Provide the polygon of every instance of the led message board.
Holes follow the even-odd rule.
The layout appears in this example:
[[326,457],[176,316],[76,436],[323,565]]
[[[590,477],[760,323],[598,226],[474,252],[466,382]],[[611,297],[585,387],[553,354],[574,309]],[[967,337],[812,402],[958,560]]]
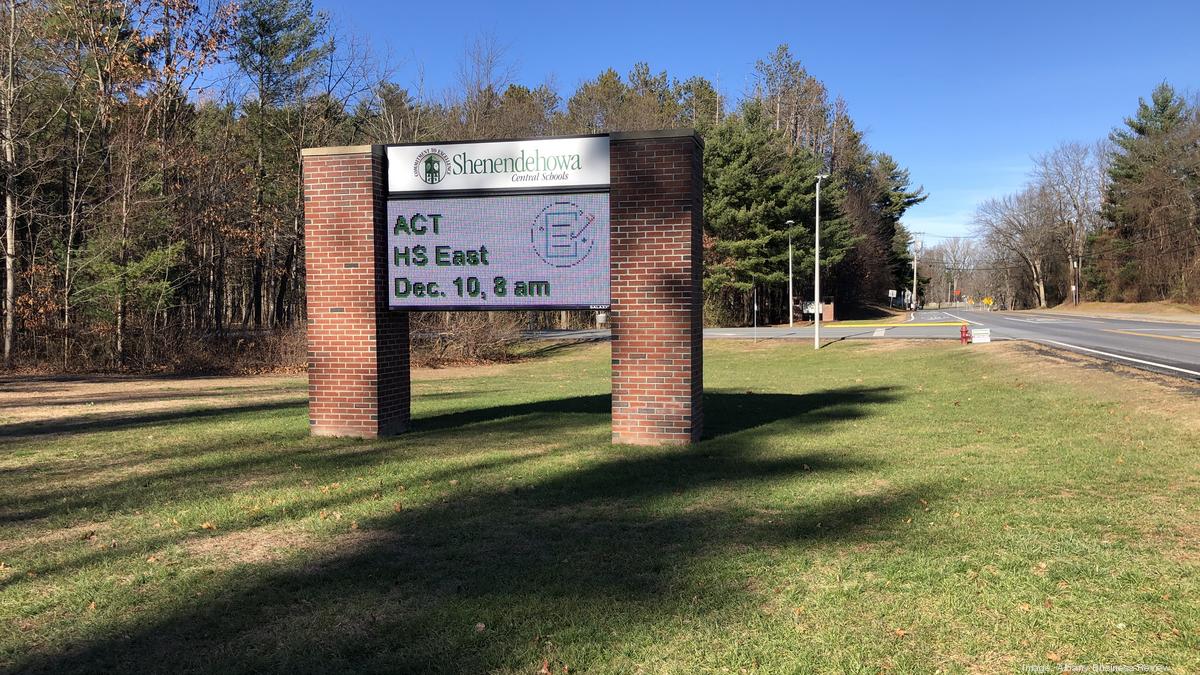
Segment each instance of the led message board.
[[386,148],[388,193],[389,307],[402,310],[521,309],[601,309],[609,307],[609,213],[610,155],[607,135],[520,141],[460,142],[390,146]]
[[604,309],[610,304],[609,195],[602,192],[390,200],[387,207],[389,263],[389,307],[408,310],[578,308]]

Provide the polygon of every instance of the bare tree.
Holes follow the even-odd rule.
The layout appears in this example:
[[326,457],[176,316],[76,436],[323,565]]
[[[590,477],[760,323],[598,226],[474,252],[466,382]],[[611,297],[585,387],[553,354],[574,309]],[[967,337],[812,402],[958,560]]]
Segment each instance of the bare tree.
[[1081,288],[1080,268],[1087,235],[1097,231],[1101,225],[1100,210],[1103,188],[1103,173],[1094,147],[1080,143],[1064,143],[1036,158],[1034,176],[1040,188],[1054,204],[1054,211],[1061,218],[1052,226],[1057,230],[1055,239],[1067,259],[1073,301],[1077,302]]
[[460,63],[457,78],[462,98],[463,124],[470,138],[481,138],[486,137],[485,118],[499,106],[501,94],[506,82],[512,81],[515,67],[506,57],[506,50],[493,35],[485,34],[476,37],[468,46],[463,59]]
[[986,201],[978,207],[975,217],[975,225],[990,247],[1008,252],[1018,260],[1021,267],[1028,275],[1035,292],[1037,308],[1048,307],[1046,284],[1047,259],[1053,247],[1054,229],[1051,225],[1059,219],[1053,198],[1046,190],[1035,187],[1030,187],[1016,194]]

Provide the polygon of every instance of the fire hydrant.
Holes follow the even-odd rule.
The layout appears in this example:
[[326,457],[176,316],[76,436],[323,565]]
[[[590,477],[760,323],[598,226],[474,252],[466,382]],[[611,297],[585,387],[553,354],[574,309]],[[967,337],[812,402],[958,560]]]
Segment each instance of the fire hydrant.
[[971,337],[968,325],[964,323],[960,327],[960,340],[961,344],[969,344],[971,341]]

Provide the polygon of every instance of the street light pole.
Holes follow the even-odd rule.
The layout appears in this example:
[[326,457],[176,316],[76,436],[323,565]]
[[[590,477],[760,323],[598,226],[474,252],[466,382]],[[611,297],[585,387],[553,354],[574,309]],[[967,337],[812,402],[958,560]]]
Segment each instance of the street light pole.
[[789,220],[785,222],[785,227],[789,228],[788,235],[788,287],[789,309],[789,328],[794,327],[794,306],[793,283],[793,252],[792,237],[790,229],[794,224],[794,221]]
[[917,268],[920,249],[920,241],[918,238],[914,243],[914,257],[912,262],[913,268],[913,274],[912,295],[911,299],[913,312],[917,311]]
[[820,325],[821,313],[820,290],[820,193],[821,181],[829,175],[819,173],[816,177],[816,195],[814,236],[815,240],[814,253],[814,350],[820,350]]

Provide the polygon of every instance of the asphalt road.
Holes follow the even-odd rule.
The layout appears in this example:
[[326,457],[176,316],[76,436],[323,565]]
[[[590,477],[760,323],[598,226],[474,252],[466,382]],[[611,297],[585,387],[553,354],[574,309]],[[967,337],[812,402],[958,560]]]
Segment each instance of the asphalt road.
[[[965,321],[972,330],[990,329],[992,340],[1022,339],[1158,372],[1200,380],[1200,324],[1153,320],[1137,320],[1029,312],[989,312],[965,310],[919,310],[905,323],[884,326],[874,325],[832,324],[821,328],[822,343],[847,339],[958,339],[961,326]],[[706,339],[786,339],[813,340],[812,326],[794,327],[714,328],[705,330]],[[546,339],[608,339],[608,330],[583,331],[540,331],[534,336]]]
[[949,311],[944,314],[967,321],[973,328],[990,328],[993,336],[1012,339],[1024,339],[1055,347],[1067,349],[1130,365],[1200,380],[1200,324],[1152,320],[1137,320],[1029,312],[1007,312]]

